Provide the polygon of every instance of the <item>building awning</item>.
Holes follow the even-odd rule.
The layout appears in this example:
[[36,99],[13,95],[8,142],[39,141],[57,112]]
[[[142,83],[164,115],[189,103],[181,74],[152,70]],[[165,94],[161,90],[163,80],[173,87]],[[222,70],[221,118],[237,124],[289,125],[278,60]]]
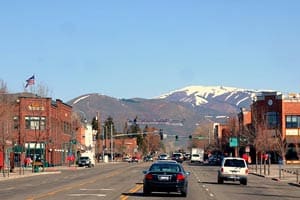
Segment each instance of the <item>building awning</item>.
[[287,144],[294,143],[300,143],[300,136],[286,136],[286,140]]

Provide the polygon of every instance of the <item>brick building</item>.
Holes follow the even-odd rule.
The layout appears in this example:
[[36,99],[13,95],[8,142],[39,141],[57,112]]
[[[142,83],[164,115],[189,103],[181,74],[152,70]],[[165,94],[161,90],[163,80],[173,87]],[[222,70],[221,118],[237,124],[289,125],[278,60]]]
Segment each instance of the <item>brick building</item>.
[[[251,144],[253,143],[258,153],[268,153],[272,156],[272,160],[275,161],[282,157],[289,162],[289,161],[298,160],[300,159],[300,98],[298,95],[292,94],[285,96],[278,92],[260,92],[254,98],[251,107],[251,113],[244,111],[239,114],[239,124],[240,134],[248,136],[248,140],[252,139]],[[255,138],[249,138],[249,136],[255,136]],[[251,122],[249,122],[249,117],[251,117]]]
[[75,146],[77,126],[72,118],[72,107],[64,103],[60,100],[53,101],[51,98],[44,98],[25,93],[23,94],[11,94],[10,102],[13,109],[11,109],[11,115],[10,119],[5,126],[11,127],[8,131],[10,136],[6,138],[6,149],[1,149],[0,151],[7,151],[6,160],[10,157],[10,164],[12,168],[16,163],[17,165],[24,164],[25,157],[31,157],[32,160],[36,159],[45,161],[45,165],[61,165],[67,162],[67,156],[71,153],[75,154],[76,150]]

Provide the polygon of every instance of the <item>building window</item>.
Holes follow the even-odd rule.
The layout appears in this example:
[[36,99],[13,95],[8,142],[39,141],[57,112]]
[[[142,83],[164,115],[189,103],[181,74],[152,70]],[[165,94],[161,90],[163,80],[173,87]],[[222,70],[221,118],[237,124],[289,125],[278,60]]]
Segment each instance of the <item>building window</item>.
[[287,115],[286,118],[286,128],[300,128],[300,116],[294,115]]
[[25,118],[25,125],[26,129],[35,130],[45,130],[46,122],[46,117],[36,117],[28,116],[26,117]]
[[19,117],[18,116],[14,116],[13,119],[14,123],[13,121],[13,128],[15,129],[19,129]]
[[278,113],[276,112],[267,112],[266,116],[267,124],[267,128],[269,129],[273,129],[278,127],[279,126]]
[[62,128],[63,132],[67,134],[71,134],[71,127],[70,123],[66,122],[63,122],[62,124]]

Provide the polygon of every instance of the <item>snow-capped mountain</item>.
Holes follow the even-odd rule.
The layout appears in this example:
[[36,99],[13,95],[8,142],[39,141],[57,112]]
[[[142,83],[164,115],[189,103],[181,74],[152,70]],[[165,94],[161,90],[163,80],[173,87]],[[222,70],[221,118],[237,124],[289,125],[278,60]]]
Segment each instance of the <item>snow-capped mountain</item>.
[[253,95],[259,91],[229,87],[217,86],[191,86],[176,90],[152,99],[143,99],[139,98],[127,99],[118,99],[96,93],[82,95],[68,102],[76,110],[85,115],[89,121],[94,117],[97,111],[101,112],[101,117],[103,122],[110,115],[113,119],[118,130],[123,130],[126,119],[134,119],[137,115],[140,120],[153,121],[167,120],[168,122],[177,121],[182,121],[184,126],[165,125],[155,125],[162,128],[167,132],[175,134],[189,133],[193,131],[199,122],[205,120],[205,116],[214,116],[213,119],[222,122],[221,115],[222,117],[235,116],[240,110],[240,108],[249,108],[251,104]]
[[223,107],[228,107],[223,111],[225,112],[229,111],[228,106],[235,110],[236,110],[242,107],[249,107],[252,100],[253,95],[258,91],[254,90],[244,89],[231,87],[217,86],[189,86],[184,88],[176,90],[160,96],[159,99],[165,99],[169,101],[176,102],[180,102],[187,103],[194,107],[206,107],[211,109],[218,108],[220,104],[223,104]]

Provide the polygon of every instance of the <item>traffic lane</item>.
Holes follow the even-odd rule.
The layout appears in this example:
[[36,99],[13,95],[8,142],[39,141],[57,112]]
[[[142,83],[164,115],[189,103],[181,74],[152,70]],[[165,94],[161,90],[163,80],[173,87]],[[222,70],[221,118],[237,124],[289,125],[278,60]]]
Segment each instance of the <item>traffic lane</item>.
[[239,199],[248,200],[259,199],[266,200],[273,199],[271,200],[284,199],[299,199],[300,195],[300,191],[298,187],[292,186],[285,182],[279,182],[269,179],[250,174],[248,177],[248,185],[246,186],[242,185],[238,182],[231,182],[225,181],[224,184],[217,184],[217,173],[218,167],[206,166],[190,166],[191,170],[198,179],[202,187],[206,188],[209,193],[209,195],[217,199],[227,200],[232,199],[232,200]]
[[[112,164],[109,168],[109,171],[96,174],[92,173],[83,177],[80,179],[71,179],[72,183],[65,184],[60,187],[53,188],[52,190],[48,190],[35,195],[29,197],[28,200],[47,199],[66,199],[64,200],[73,199],[83,199],[81,198],[90,199],[97,199],[101,198],[110,199],[119,199],[122,195],[122,193],[125,193],[131,189],[136,183],[134,179],[131,179],[131,176],[136,176],[138,173],[141,174],[140,164],[134,164],[124,163],[116,166]],[[82,173],[82,171],[79,172]]]
[[[206,188],[201,187],[201,186],[198,182],[197,176],[196,178],[192,172],[189,177],[188,190],[188,192],[187,197],[183,197],[178,193],[172,193],[156,192],[150,193],[152,194],[148,196],[144,196],[143,193],[142,184],[139,190],[135,192],[130,192],[126,194],[129,198],[128,199],[136,200],[140,199],[151,200],[163,199],[161,200],[168,199],[166,200],[175,199],[196,200],[212,200],[213,198],[207,193]],[[187,168],[186,163],[183,163],[184,167],[188,172],[190,168]],[[143,180],[143,175],[141,177]]]
[[[51,198],[51,196],[59,195],[61,193],[65,193],[71,189],[81,187],[93,181],[99,180],[100,182],[104,180],[108,175],[112,176],[119,171],[126,170],[126,167],[129,167],[128,163],[119,163],[117,164],[110,164],[98,166],[94,168],[72,168],[63,171],[59,174],[45,175],[41,175],[10,180],[0,182],[0,192],[1,200],[10,199],[10,200],[17,199],[43,199]],[[61,198],[55,198],[58,199],[63,199]]]

